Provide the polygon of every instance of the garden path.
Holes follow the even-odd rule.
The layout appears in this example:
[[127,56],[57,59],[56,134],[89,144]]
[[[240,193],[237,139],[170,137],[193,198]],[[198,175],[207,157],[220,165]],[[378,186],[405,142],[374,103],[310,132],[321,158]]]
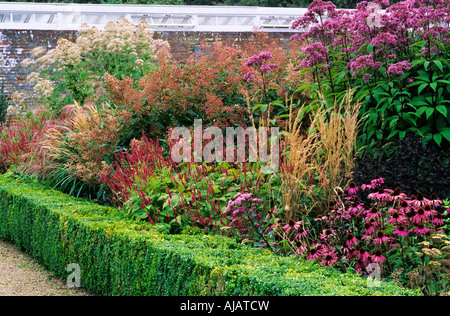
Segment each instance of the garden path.
[[79,289],[72,288],[68,288],[66,284],[61,280],[57,278],[39,264],[30,256],[17,249],[13,244],[0,239],[0,296],[89,296],[89,294]]

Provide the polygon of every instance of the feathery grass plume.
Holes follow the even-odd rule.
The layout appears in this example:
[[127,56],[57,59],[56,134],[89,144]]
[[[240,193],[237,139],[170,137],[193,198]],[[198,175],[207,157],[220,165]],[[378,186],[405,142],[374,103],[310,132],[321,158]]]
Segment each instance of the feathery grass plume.
[[309,114],[309,125],[306,129],[302,127],[307,109],[305,104],[297,110],[297,115],[293,115],[293,106],[291,102],[289,122],[282,143],[283,148],[286,153],[285,159],[282,165],[283,179],[283,196],[285,216],[285,220],[306,216],[311,209],[315,207],[326,208],[335,198],[335,189],[342,186],[344,181],[348,180],[351,176],[351,171],[356,151],[356,140],[359,123],[357,115],[360,107],[360,102],[352,102],[353,91],[349,91],[340,103],[335,102],[333,106],[326,109],[324,104]]

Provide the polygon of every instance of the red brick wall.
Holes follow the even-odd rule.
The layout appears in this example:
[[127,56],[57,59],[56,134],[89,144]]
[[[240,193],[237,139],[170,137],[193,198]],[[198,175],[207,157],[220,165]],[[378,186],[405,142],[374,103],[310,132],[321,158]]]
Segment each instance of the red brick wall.
[[[57,31],[35,30],[0,30],[0,80],[5,80],[5,91],[8,95],[15,91],[27,91],[32,94],[32,87],[27,83],[26,78],[28,73],[26,69],[20,66],[20,62],[29,56],[30,52],[34,47],[41,46],[48,49],[55,47],[58,39],[63,37],[73,41],[76,37],[76,31]],[[222,33],[216,32],[211,32],[159,31],[154,34],[155,39],[167,40],[171,46],[171,51],[174,58],[180,61],[184,60],[192,54],[200,51],[200,42],[226,41],[233,42],[237,44],[242,43],[248,40],[252,34],[251,32]],[[293,33],[269,33],[270,36],[288,40]],[[27,101],[32,105],[37,101],[31,99]]]

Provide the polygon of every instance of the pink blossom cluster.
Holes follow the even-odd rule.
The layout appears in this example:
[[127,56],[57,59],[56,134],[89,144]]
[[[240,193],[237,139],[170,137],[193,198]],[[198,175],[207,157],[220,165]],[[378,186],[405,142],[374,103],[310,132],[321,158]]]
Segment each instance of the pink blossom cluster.
[[233,231],[233,235],[243,240],[251,241],[255,240],[267,246],[268,242],[264,240],[267,236],[264,231],[265,222],[270,218],[269,213],[263,218],[264,209],[263,200],[256,198],[254,198],[252,193],[245,193],[239,192],[229,201],[223,216],[228,223],[227,229],[228,227]]
[[410,63],[406,61],[402,61],[402,62],[395,63],[390,65],[387,70],[386,73],[387,74],[403,75],[404,74],[404,70],[408,70],[411,68],[411,64]]
[[319,64],[325,63],[327,62],[329,53],[327,48],[320,42],[315,42],[304,47],[301,51],[306,57],[301,61],[300,66],[304,68],[310,68],[318,65]]
[[[263,74],[268,72],[274,69],[278,68],[279,64],[267,63],[267,61],[273,58],[273,55],[269,52],[262,52],[260,53],[255,55],[248,58],[247,62],[244,65],[248,67],[253,67],[259,70],[261,74]],[[245,74],[243,78],[248,82],[250,83],[254,81],[255,80],[253,71],[250,71]]]
[[[407,0],[389,6],[389,0],[363,1],[358,4],[356,10],[339,10],[329,1],[315,0],[309,7],[305,15],[298,19],[292,24],[292,28],[302,31],[291,38],[304,41],[308,44],[302,51],[301,67],[310,68],[320,63],[329,63],[323,68],[328,69],[335,60],[334,56],[327,59],[333,53],[338,53],[341,57],[335,61],[349,63],[354,76],[361,75],[357,71],[369,66],[373,70],[379,70],[382,62],[386,69],[392,66],[388,73],[393,74],[402,74],[406,69],[405,64],[398,64],[398,62],[407,61],[411,62],[411,44],[425,39],[426,43],[422,50],[423,55],[435,54],[438,59],[442,53],[439,45],[450,45],[450,2],[446,0],[425,1],[421,0]],[[372,26],[369,22],[375,16],[378,20],[377,26]],[[385,11],[373,11],[375,6],[379,8],[386,7]]]
[[353,267],[362,274],[366,273],[366,267],[372,263],[376,263],[386,270],[389,264],[390,257],[394,248],[399,255],[407,248],[427,240],[435,233],[444,233],[443,229],[445,213],[442,209],[442,201],[433,195],[429,198],[425,198],[421,193],[409,197],[398,188],[394,190],[384,187],[384,178],[376,178],[358,186],[351,182],[339,202],[331,203],[329,208],[316,216],[313,223],[308,225],[303,221],[290,221],[281,228],[290,236],[297,248],[295,253],[305,258],[326,266],[336,266],[341,265],[345,262]]

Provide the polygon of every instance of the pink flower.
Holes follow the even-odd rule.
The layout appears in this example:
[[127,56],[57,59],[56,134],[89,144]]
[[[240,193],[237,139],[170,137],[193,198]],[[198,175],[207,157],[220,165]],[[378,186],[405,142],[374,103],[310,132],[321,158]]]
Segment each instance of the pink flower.
[[408,234],[407,230],[406,229],[403,225],[399,225],[395,231],[393,231],[393,234],[395,234],[399,236],[407,236]]
[[416,224],[419,224],[425,222],[427,219],[427,214],[426,216],[424,208],[420,207],[416,212],[412,219],[412,222]]
[[367,214],[365,219],[367,220],[365,221],[369,221],[371,219],[376,219],[380,217],[381,216],[379,211],[378,211],[377,207],[373,206]]
[[398,186],[391,194],[391,201],[395,202],[402,201],[406,199],[407,199],[407,197],[405,193],[402,193],[400,188]]
[[315,243],[317,244],[312,244],[307,254],[306,260],[315,260],[319,258],[324,252],[325,250],[321,244],[319,244]]
[[371,235],[375,232],[376,228],[371,222],[366,222],[364,225],[364,234],[367,235]]
[[430,199],[430,205],[435,207],[436,208],[443,204],[442,200],[438,199],[438,198],[435,194],[431,194]]
[[392,199],[391,195],[393,191],[389,189],[381,188],[377,191],[372,193],[371,192],[368,196],[369,199],[374,199],[380,201],[391,201]]
[[338,261],[338,259],[337,255],[334,250],[333,248],[331,251],[327,252],[322,255],[323,260],[322,261],[320,264],[330,266],[334,265],[332,264]]
[[253,74],[253,73],[254,72],[250,71],[246,73],[243,78],[245,78],[243,79],[250,83],[254,81],[255,80]]
[[354,71],[356,72],[367,68],[375,68],[375,64],[373,60],[374,55],[371,53],[372,54],[360,56],[355,59],[349,63],[349,68]]
[[385,183],[385,182],[384,178],[377,176],[376,175],[375,179],[371,180],[371,184],[374,186],[380,186]]
[[295,222],[294,220],[290,219],[286,225],[282,227],[285,232],[288,233],[293,229],[298,230],[300,226],[301,224],[302,226],[302,221]]
[[408,70],[411,68],[411,64],[407,61],[403,61],[393,64],[391,64],[386,72],[386,74],[404,75],[404,71],[402,70]]
[[250,57],[244,65],[248,67],[256,66],[257,67],[261,67],[265,61],[269,60],[269,59],[273,58],[272,54],[269,52],[262,52],[258,54]]
[[263,73],[269,72],[269,71],[278,67],[278,65],[276,64],[270,64],[266,65],[262,65],[260,68],[260,71]]
[[380,231],[378,231],[374,240],[374,244],[377,245],[381,245],[381,244],[389,242],[390,238],[385,235],[384,232]]
[[358,250],[358,251],[356,256],[358,260],[360,260],[365,261],[369,259],[370,255],[368,251],[362,247],[361,246]]
[[419,192],[417,195],[417,198],[416,196],[412,196],[409,204],[412,206],[417,207],[422,207],[426,205],[431,203],[431,201],[425,198],[422,193]]
[[322,233],[320,235],[320,239],[326,239],[330,238],[335,235],[334,234],[333,230],[329,229],[324,229]]
[[382,255],[381,251],[377,249],[374,253],[371,258],[372,258],[373,262],[375,262],[382,263],[386,258]]
[[417,224],[417,227],[413,229],[413,233],[414,232],[418,234],[424,235],[430,231],[430,229],[426,228],[423,224],[419,224],[418,226]]
[[359,189],[355,184],[353,181],[351,182],[350,182],[349,186],[346,190],[348,194],[355,195],[359,190]]
[[439,227],[444,225],[443,218],[443,217],[441,213],[437,213],[434,217],[432,221],[432,222],[435,226]]
[[346,245],[348,248],[352,248],[354,246],[358,243],[358,239],[351,233],[348,233],[346,237]]
[[301,51],[305,56],[305,58],[301,61],[300,66],[303,68],[311,68],[317,65],[318,64],[325,63],[328,59],[328,57],[329,53],[327,48],[321,42],[318,42],[311,44],[304,47]]
[[398,210],[392,209],[394,211],[390,214],[390,218],[388,219],[388,223],[393,224],[400,224],[406,221],[406,217],[397,211]]

